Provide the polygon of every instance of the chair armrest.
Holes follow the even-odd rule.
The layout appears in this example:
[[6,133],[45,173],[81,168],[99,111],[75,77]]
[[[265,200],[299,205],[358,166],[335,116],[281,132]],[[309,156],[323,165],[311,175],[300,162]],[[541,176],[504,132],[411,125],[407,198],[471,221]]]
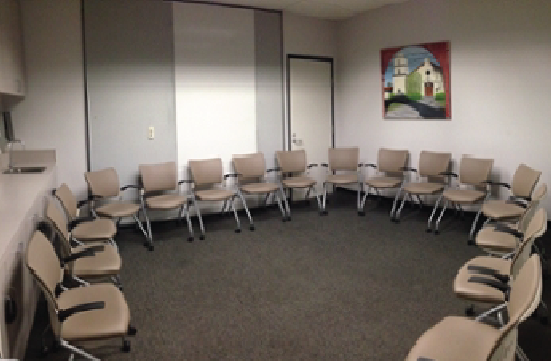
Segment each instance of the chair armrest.
[[481,183],[485,184],[499,186],[504,187],[508,189],[512,189],[511,188],[510,184],[503,182],[496,182],[489,180],[487,180]]
[[377,169],[377,165],[372,163],[366,163],[362,166],[367,167],[371,167]]
[[497,223],[493,225],[494,229],[498,232],[505,233],[512,235],[518,238],[522,238],[524,235],[524,233],[514,229],[504,224],[500,223]]
[[416,168],[408,167],[405,166],[400,168],[403,172],[404,171],[417,172],[417,169]]
[[105,301],[95,301],[93,302],[85,303],[74,306],[67,309],[61,310],[58,313],[58,318],[60,322],[64,322],[67,318],[77,313],[100,309],[105,309]]
[[95,219],[95,218],[91,216],[86,216],[88,217],[82,217],[76,218],[70,221],[67,226],[69,231],[70,231],[80,224],[86,222],[94,221]]
[[328,168],[329,167],[328,163],[321,163],[320,166]]
[[506,275],[500,274],[497,270],[482,266],[472,265],[470,265],[466,268],[473,273],[474,273],[482,275],[487,275],[491,276],[495,278],[499,281],[504,283],[508,283],[510,278],[510,277]]
[[266,170],[267,173],[281,171],[281,167],[273,167],[275,168],[270,168]]
[[480,284],[488,286],[496,289],[504,293],[506,300],[508,300],[509,299],[510,287],[509,285],[495,279],[477,276],[473,276],[468,279],[468,282]]
[[235,178],[243,175],[239,173],[228,173],[223,176],[225,180],[226,179],[231,177]]
[[97,245],[85,249],[79,252],[74,253],[69,256],[62,259],[63,264],[74,261],[81,258],[86,257],[94,256],[97,252],[100,252],[104,250],[104,246],[102,245]]
[[453,172],[447,171],[445,172],[440,172],[439,175],[446,176],[451,176],[457,178],[458,178],[458,174]]
[[313,167],[317,167],[320,165],[313,163],[308,165],[306,165],[308,166],[305,168],[310,169]]
[[121,186],[120,191],[124,191],[128,189],[139,189],[143,188],[137,185],[126,185],[122,187]]
[[104,198],[98,195],[89,195],[87,199],[83,200],[77,202],[77,208],[79,208],[79,209],[86,204],[90,203],[96,200]]
[[179,180],[178,182],[178,186],[179,185],[186,183],[191,184],[193,183],[193,180]]
[[529,205],[521,200],[522,199],[511,198],[506,201],[507,204],[513,204],[523,208],[527,208],[528,206]]

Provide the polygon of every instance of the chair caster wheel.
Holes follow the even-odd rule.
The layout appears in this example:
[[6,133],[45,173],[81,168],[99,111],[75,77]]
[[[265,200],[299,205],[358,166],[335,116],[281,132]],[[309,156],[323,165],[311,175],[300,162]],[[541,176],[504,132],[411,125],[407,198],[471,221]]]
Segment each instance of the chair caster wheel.
[[475,241],[471,239],[469,239],[467,243],[467,245],[472,246],[476,245],[475,244]]
[[440,231],[439,230],[435,230],[434,233],[435,235],[439,235],[440,233]]
[[473,317],[475,315],[475,311],[474,306],[470,306],[465,309],[465,315],[469,317]]
[[202,240],[206,239],[205,238],[205,236],[204,235],[200,235],[199,239]]
[[426,231],[426,233],[432,233],[432,229],[431,228],[427,228]]
[[358,211],[358,216],[365,216],[366,212],[365,214],[365,211]]
[[252,225],[249,227],[250,231],[254,231],[255,230],[255,226],[253,225]]
[[152,244],[146,243],[144,244],[146,248],[150,251],[153,251],[154,250],[154,246]]
[[123,345],[121,349],[121,350],[126,353],[130,352],[131,348],[130,341],[126,340],[123,341]]
[[187,240],[190,244],[191,243],[194,241],[194,237],[188,237]]
[[235,229],[235,233],[241,233],[241,229],[240,228],[236,228],[238,229]]
[[137,331],[137,330],[134,326],[130,325],[129,324],[127,333],[129,336],[133,336],[136,335]]
[[543,325],[547,325],[549,324],[549,320],[548,316],[541,316],[540,319],[540,323]]
[[292,221],[291,220],[291,216],[288,216],[287,219],[288,222]]

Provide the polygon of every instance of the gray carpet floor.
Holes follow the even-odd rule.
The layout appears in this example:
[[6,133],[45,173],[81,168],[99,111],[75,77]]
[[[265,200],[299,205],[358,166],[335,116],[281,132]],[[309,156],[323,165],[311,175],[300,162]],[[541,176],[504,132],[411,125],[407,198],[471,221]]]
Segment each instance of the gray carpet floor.
[[[283,223],[276,208],[253,210],[257,230],[250,232],[242,214],[243,233],[234,233],[234,217],[206,216],[207,239],[190,243],[186,241],[187,229],[176,221],[154,224],[155,252],[148,252],[143,246],[143,235],[132,229],[123,229],[117,237],[123,261],[124,290],[138,334],[131,338],[132,352],[120,353],[118,341],[90,351],[99,357],[108,360],[403,360],[418,337],[428,328],[446,315],[462,315],[466,304],[453,295],[452,282],[458,268],[469,259],[482,253],[477,248],[466,244],[471,219],[452,221],[446,219],[440,236],[425,233],[428,210],[416,211],[405,208],[401,224],[390,223],[388,216],[390,202],[368,202],[366,217],[356,216],[354,195],[339,190],[330,200],[328,217],[319,217],[314,204],[294,203],[292,221]],[[531,360],[549,360],[551,353],[551,329],[534,318],[526,321],[520,328],[519,342]],[[26,359],[37,359],[40,351],[41,333],[47,321],[45,302],[40,302]],[[52,360],[67,360],[68,352],[60,351],[47,357]],[[550,285],[546,281],[544,299],[551,301]]]

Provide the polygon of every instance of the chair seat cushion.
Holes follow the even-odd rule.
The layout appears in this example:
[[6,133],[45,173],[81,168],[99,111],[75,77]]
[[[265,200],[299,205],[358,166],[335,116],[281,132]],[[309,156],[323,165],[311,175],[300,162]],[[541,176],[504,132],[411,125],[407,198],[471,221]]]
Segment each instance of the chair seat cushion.
[[297,176],[293,177],[290,177],[283,180],[282,182],[285,187],[292,188],[305,188],[310,187],[316,184],[315,180],[309,177],[305,176]]
[[[110,244],[105,244],[103,251],[96,252],[94,256],[80,258],[75,261],[73,265],[73,272],[77,277],[88,278],[114,275],[119,274],[121,267],[121,258],[116,248]],[[74,247],[72,252],[77,253],[90,247],[90,245]]]
[[61,325],[61,337],[67,341],[92,340],[97,340],[126,335],[130,319],[130,313],[125,299],[121,291],[111,284],[95,284],[85,287],[79,287],[67,290],[61,293],[57,300],[58,307],[63,310],[81,304],[97,301],[105,301],[105,306],[103,309],[93,310],[77,313],[67,318]]
[[246,184],[241,186],[241,190],[246,193],[255,194],[257,194],[268,193],[276,191],[279,187],[277,184],[273,183],[266,183],[262,182],[264,183],[252,183]]
[[469,282],[469,277],[476,276],[486,277],[490,279],[495,279],[492,277],[478,274],[474,271],[468,270],[468,267],[472,265],[481,266],[496,270],[500,275],[510,275],[511,261],[512,260],[486,256],[479,256],[469,261],[459,270],[454,282],[453,288],[456,295],[461,298],[478,302],[495,304],[504,302],[505,298],[504,293],[494,288],[477,283]]
[[376,188],[395,188],[399,187],[402,182],[402,179],[394,177],[374,177],[366,180],[365,183],[370,186]]
[[195,192],[196,196],[199,200],[212,201],[222,201],[230,198],[234,196],[235,192],[229,190],[223,189],[211,189],[207,190],[200,190]]
[[137,213],[140,209],[140,205],[132,203],[112,202],[114,203],[109,203],[101,206],[95,209],[96,213],[101,216],[104,216],[112,218],[126,217],[131,216]]
[[113,238],[116,233],[116,228],[115,224],[111,219],[103,218],[96,218],[95,220],[81,223],[71,230],[71,235],[78,240],[82,241],[97,240]]
[[444,185],[440,183],[423,182],[421,183],[409,183],[403,186],[403,191],[413,194],[433,194],[441,192],[444,188]]
[[513,235],[495,230],[495,228],[491,226],[488,226],[483,228],[477,233],[476,237],[475,242],[479,247],[493,251],[503,253],[509,253],[514,251],[517,247],[519,242],[518,238]]
[[331,174],[327,176],[326,181],[327,183],[340,184],[346,184],[357,183],[358,181],[358,177],[356,173],[349,173],[347,174],[337,174],[335,175]]
[[166,210],[178,208],[185,204],[189,198],[185,195],[173,194],[164,194],[162,195],[153,196],[145,198],[145,202],[148,208],[155,209],[166,209]]
[[493,327],[465,317],[449,316],[444,319],[429,329],[419,338],[407,357],[406,361],[418,361],[419,358],[425,358],[437,361],[443,361],[486,360],[492,351],[500,336],[500,331]]
[[485,197],[485,193],[481,191],[470,189],[446,189],[443,194],[445,198],[453,202],[460,203],[475,203],[481,201]]
[[482,207],[482,211],[484,215],[490,218],[494,219],[513,218],[517,218],[521,216],[526,210],[526,209],[517,205],[508,203],[504,201],[500,200],[492,200],[484,203]]

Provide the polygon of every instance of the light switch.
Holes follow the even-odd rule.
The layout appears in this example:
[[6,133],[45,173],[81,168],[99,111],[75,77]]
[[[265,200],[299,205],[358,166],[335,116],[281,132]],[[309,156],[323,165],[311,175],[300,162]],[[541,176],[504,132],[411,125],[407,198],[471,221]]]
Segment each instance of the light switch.
[[152,140],[155,137],[154,128],[155,127],[151,126],[148,129],[148,139]]

